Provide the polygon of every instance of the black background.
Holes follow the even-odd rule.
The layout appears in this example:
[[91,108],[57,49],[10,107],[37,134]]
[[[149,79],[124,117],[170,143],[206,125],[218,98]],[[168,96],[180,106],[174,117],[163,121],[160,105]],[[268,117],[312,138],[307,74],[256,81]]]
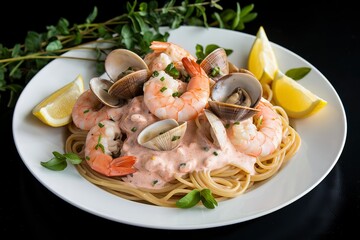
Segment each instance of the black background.
[[[256,20],[246,25],[244,32],[255,35],[260,25],[264,26],[269,39],[301,56],[315,66],[327,78],[337,91],[343,103],[347,115],[348,133],[344,149],[337,163],[324,180],[306,195],[293,203],[271,214],[245,222],[224,227],[207,229],[182,231],[149,229],[122,224],[104,219],[83,211],[57,197],[37,181],[26,168],[18,154],[13,141],[11,126],[13,110],[1,105],[0,134],[1,138],[0,193],[0,234],[15,237],[23,236],[33,239],[64,239],[72,236],[91,237],[96,234],[104,238],[125,238],[154,237],[174,239],[200,238],[207,239],[333,239],[350,234],[357,235],[360,203],[360,182],[358,146],[359,142],[357,138],[360,131],[355,116],[360,101],[357,100],[359,85],[359,28],[356,23],[359,17],[358,9],[348,1],[257,1],[239,1],[241,7],[253,2],[258,16]],[[125,1],[71,1],[67,0],[42,2],[33,0],[22,3],[15,1],[2,1],[0,19],[0,44],[10,47],[17,43],[22,43],[28,30],[44,32],[47,25],[55,25],[61,16],[73,23],[82,23],[96,5],[99,11],[97,20],[100,22],[121,14]],[[221,1],[222,6],[236,8],[234,1]]]

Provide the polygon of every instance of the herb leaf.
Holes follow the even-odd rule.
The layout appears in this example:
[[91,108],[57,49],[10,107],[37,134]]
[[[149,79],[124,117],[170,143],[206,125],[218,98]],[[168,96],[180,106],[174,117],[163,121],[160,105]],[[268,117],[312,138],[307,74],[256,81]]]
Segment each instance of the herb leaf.
[[201,195],[201,200],[204,206],[210,209],[211,209],[215,208],[218,204],[214,197],[213,196],[210,189],[202,189],[200,193]]
[[306,76],[311,70],[311,68],[307,67],[301,67],[297,68],[293,68],[286,71],[285,75],[286,75],[291,78],[295,80],[299,80]]
[[67,158],[65,159],[75,165],[78,164],[79,164],[83,161],[82,160],[77,154],[73,153],[66,153],[62,155]]
[[64,170],[67,166],[67,162],[63,159],[57,158],[58,157],[53,157],[53,158],[46,162],[41,162],[41,165],[51,170],[58,171]]
[[176,202],[176,206],[180,208],[189,208],[193,207],[199,202],[201,198],[200,195],[200,191],[196,189],[194,189]]
[[201,201],[205,207],[210,209],[214,209],[218,204],[214,197],[213,196],[210,189],[201,189],[203,190],[194,189],[176,202],[176,206],[180,208],[189,208],[193,207],[199,203]]
[[48,161],[46,162],[40,162],[41,165],[46,168],[55,171],[60,171],[64,170],[67,166],[67,161],[68,161],[73,164],[79,164],[83,161],[82,160],[77,154],[73,153],[68,153],[62,154],[56,151],[53,151],[53,155],[55,156]]

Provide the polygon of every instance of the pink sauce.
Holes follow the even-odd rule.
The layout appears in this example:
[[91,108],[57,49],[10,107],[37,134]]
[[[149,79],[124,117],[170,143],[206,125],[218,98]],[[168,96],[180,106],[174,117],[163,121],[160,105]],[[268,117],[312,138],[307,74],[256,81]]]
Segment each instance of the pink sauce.
[[194,171],[207,171],[219,168],[229,164],[233,164],[240,167],[249,173],[254,174],[254,166],[256,158],[237,151],[229,141],[222,150],[215,145],[198,130],[195,121],[188,121],[186,133],[179,146],[173,150],[167,151],[157,151],[149,149],[138,144],[137,139],[138,134],[147,126],[152,123],[159,120],[157,117],[150,113],[143,101],[143,96],[133,98],[124,109],[123,117],[120,121],[120,127],[122,131],[126,133],[127,137],[122,147],[121,154],[135,156],[137,160],[134,166],[137,170],[136,172],[123,178],[124,181],[132,184],[137,187],[148,188],[152,189],[165,187],[166,183],[174,179],[175,174],[181,176]]

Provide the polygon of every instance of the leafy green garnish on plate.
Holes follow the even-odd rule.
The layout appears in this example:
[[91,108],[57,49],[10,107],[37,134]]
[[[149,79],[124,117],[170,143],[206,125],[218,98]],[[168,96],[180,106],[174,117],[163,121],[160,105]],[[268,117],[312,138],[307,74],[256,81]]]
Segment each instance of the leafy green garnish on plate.
[[64,170],[67,166],[67,161],[75,165],[75,164],[79,164],[83,161],[82,160],[77,154],[73,153],[68,153],[62,154],[56,151],[51,152],[53,153],[54,157],[49,160],[50,161],[44,162],[40,162],[41,165],[46,168],[55,171],[60,171]]
[[183,197],[176,202],[176,206],[180,208],[191,208],[198,204],[201,201],[203,205],[207,208],[211,209],[215,208],[218,204],[216,200],[213,196],[210,189],[201,189],[203,190],[194,189],[188,193]]
[[285,74],[286,75],[294,80],[299,80],[306,76],[311,70],[311,68],[307,67],[300,67],[298,68],[293,68],[286,71]]

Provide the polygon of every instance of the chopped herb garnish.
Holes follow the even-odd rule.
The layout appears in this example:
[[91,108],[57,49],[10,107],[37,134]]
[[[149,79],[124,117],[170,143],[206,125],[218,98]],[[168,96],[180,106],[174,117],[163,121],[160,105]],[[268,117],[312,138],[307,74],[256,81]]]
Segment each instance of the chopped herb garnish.
[[162,81],[166,80],[165,79],[165,77],[163,76],[159,79]]
[[175,141],[181,138],[179,137],[181,136],[173,136],[171,140],[171,141]]
[[209,151],[209,147],[204,147],[202,148],[206,151]]
[[218,153],[215,151],[212,153],[216,156],[218,156]]
[[160,90],[160,92],[165,92],[163,91],[167,90],[167,87],[162,87]]
[[239,125],[240,123],[241,122],[238,121],[234,122],[234,125]]
[[84,114],[89,112],[91,110],[88,109],[83,111]]
[[132,128],[131,129],[132,133],[133,132],[137,131],[137,129],[138,128],[134,127]]
[[152,184],[153,186],[157,184],[158,182],[158,180],[153,180]]
[[217,66],[213,68],[212,67],[210,74],[210,76],[215,77],[220,74],[221,70],[220,72],[220,68],[221,67]]
[[105,149],[103,145],[102,146],[101,141],[102,135],[100,134],[98,138],[98,141],[96,145],[95,146],[95,150],[98,150],[99,146],[104,154],[105,153]]
[[174,97],[179,97],[181,94],[179,92],[175,92],[171,95]]
[[90,160],[90,157],[88,156],[85,157],[86,160]]
[[98,125],[100,128],[104,127],[104,123],[103,125],[100,121],[98,124]]
[[158,71],[154,71],[152,75],[154,77],[155,77],[159,76],[159,72]]
[[170,65],[169,63],[165,69],[165,72],[171,76],[175,79],[178,79],[180,75],[180,73],[175,67],[173,63],[170,63]]
[[230,124],[228,122],[226,125],[225,123],[225,128],[229,128],[230,126]]

